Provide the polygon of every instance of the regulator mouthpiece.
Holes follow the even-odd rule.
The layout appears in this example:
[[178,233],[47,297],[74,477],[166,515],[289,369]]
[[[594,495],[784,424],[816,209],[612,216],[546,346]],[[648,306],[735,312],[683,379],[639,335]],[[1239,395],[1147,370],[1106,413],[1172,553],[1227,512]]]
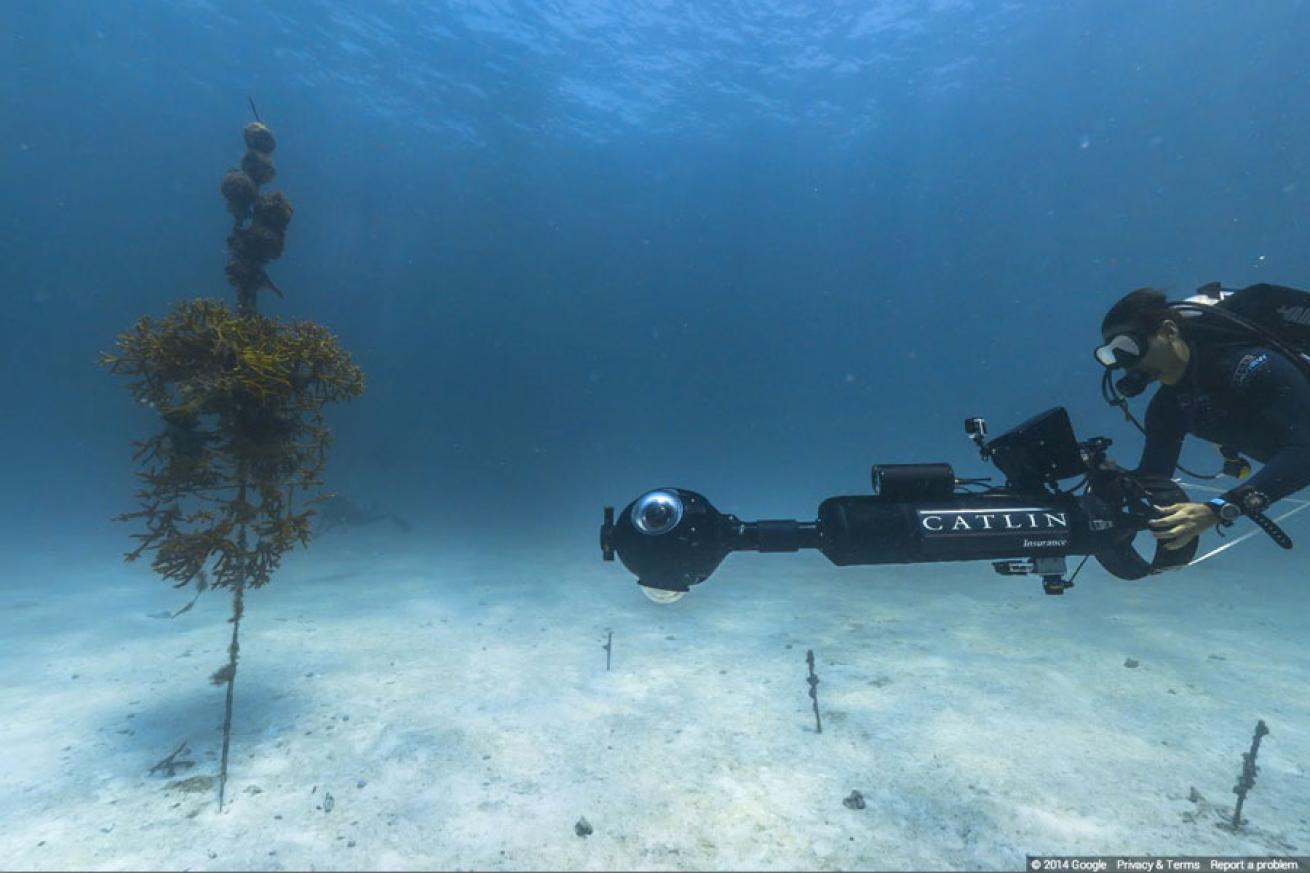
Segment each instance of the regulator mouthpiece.
[[1147,374],[1140,372],[1128,372],[1115,383],[1116,390],[1124,397],[1132,398],[1141,395],[1150,383],[1150,378]]

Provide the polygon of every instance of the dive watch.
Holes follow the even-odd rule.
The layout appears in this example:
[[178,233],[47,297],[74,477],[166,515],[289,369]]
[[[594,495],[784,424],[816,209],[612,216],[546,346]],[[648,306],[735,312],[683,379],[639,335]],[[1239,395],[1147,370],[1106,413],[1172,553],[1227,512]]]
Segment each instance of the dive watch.
[[1220,497],[1209,500],[1206,504],[1215,515],[1219,523],[1224,526],[1232,525],[1242,513],[1241,507]]

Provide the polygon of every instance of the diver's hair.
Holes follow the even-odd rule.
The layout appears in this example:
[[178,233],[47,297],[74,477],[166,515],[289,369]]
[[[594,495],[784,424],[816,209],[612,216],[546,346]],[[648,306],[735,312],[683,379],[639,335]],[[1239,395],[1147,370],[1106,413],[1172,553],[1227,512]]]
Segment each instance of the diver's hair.
[[1165,292],[1159,289],[1148,287],[1143,287],[1132,291],[1120,299],[1108,312],[1102,322],[1101,328],[1103,336],[1109,332],[1127,329],[1140,331],[1150,334],[1155,333],[1166,320],[1174,319]]

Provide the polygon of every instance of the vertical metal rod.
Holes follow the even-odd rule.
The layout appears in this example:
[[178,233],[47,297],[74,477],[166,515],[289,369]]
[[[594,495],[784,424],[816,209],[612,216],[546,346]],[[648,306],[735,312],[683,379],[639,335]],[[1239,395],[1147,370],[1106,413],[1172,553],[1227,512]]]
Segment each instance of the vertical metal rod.
[[807,650],[807,654],[806,658],[809,671],[809,675],[807,679],[809,686],[809,695],[813,703],[813,708],[816,720],[816,732],[822,734],[822,728],[819,710],[817,700],[817,686],[820,681],[814,671],[814,655],[812,650]]

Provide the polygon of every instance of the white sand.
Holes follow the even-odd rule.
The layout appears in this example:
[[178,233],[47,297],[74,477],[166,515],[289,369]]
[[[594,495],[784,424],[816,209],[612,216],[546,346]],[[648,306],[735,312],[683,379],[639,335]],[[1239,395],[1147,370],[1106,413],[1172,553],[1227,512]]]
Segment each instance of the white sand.
[[[715,576],[676,605],[646,602],[619,563],[602,563],[593,544],[543,555],[492,544],[457,555],[432,553],[420,530],[405,538],[354,531],[327,535],[246,600],[226,808],[217,812],[216,790],[182,791],[182,780],[216,775],[224,694],[206,680],[225,661],[230,597],[213,591],[175,621],[148,617],[186,601],[141,565],[119,565],[113,552],[86,567],[51,566],[5,579],[0,590],[0,867],[43,869],[683,869],[1018,869],[1026,853],[1310,854],[1310,575],[1303,547],[1287,556],[1261,540],[1195,569],[1135,584],[1113,580],[1092,563],[1065,597],[1043,596],[1037,580],[998,578],[986,564],[836,569],[818,555],[732,555]],[[1269,724],[1241,835],[1219,829],[1257,718]],[[824,732],[816,734],[805,681],[805,649],[816,651]],[[146,772],[185,739],[197,765],[170,778]],[[614,670],[604,672],[605,629],[614,629]],[[852,789],[864,794],[866,809],[843,806]],[[573,828],[584,815],[595,831],[584,839]],[[1264,572],[1238,572],[1246,561],[1263,562]]]

